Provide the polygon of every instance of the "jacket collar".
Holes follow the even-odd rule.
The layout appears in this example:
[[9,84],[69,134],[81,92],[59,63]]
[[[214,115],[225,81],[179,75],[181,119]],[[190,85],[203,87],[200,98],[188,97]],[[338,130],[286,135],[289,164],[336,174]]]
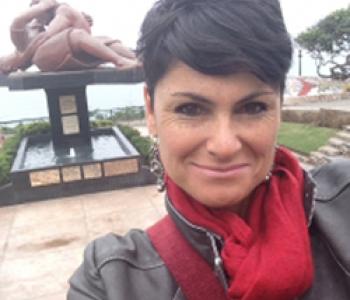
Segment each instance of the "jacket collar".
[[213,269],[225,289],[229,288],[228,287],[228,281],[224,269],[222,260],[220,254],[220,250],[223,245],[223,241],[221,237],[205,228],[196,225],[187,220],[172,204],[168,196],[166,196],[166,205],[168,212],[170,216],[174,221],[177,227],[181,232],[194,249],[200,253],[200,254],[208,263]]
[[317,188],[315,180],[313,178],[312,174],[306,171],[304,171],[304,206],[305,214],[307,221],[308,227],[310,227],[312,223],[313,219],[315,213]]

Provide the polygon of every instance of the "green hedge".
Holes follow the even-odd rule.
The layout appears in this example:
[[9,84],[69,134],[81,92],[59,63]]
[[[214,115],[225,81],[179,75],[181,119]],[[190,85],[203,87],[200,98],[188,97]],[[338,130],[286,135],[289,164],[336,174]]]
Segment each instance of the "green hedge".
[[0,185],[4,185],[10,181],[10,172],[12,163],[14,158],[17,151],[18,146],[22,138],[29,135],[36,134],[42,134],[50,132],[50,124],[47,122],[36,122],[38,123],[33,123],[29,125],[20,125],[15,128],[13,135],[7,138],[3,146],[0,150]]
[[152,146],[152,141],[150,138],[141,136],[139,132],[135,129],[129,126],[118,124],[118,126],[124,135],[126,136],[139,152],[142,156],[144,160],[144,163],[148,163],[149,159],[150,150]]
[[99,120],[91,121],[90,125],[91,125],[92,128],[99,128],[108,127],[112,127],[114,126],[114,122],[112,120],[104,119],[103,120]]

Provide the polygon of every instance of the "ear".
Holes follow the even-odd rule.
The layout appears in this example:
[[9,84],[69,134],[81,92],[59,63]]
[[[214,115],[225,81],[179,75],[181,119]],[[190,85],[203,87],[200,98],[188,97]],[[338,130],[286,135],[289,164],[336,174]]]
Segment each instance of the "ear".
[[152,102],[150,93],[148,88],[146,84],[144,87],[144,97],[146,113],[146,119],[149,132],[152,136],[157,136],[156,123],[154,109],[152,106]]

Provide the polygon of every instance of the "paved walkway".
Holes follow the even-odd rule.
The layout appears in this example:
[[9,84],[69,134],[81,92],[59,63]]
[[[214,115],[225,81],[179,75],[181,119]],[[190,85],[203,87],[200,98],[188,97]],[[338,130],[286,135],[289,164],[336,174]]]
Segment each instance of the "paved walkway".
[[67,280],[82,261],[83,250],[87,243],[97,237],[110,232],[124,234],[131,228],[146,228],[166,213],[163,206],[163,195],[158,193],[155,186],[148,186],[139,188],[126,189],[59,199],[0,208],[0,300],[61,300],[66,299],[66,292],[68,287]]

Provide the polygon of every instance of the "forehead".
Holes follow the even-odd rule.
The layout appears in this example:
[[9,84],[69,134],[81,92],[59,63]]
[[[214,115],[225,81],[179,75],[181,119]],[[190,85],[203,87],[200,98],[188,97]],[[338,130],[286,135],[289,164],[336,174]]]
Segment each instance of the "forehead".
[[278,90],[265,83],[252,74],[247,72],[239,72],[234,74],[224,75],[210,75],[198,72],[182,62],[175,62],[169,69],[164,76],[160,79],[155,87],[155,96],[161,93],[164,97],[164,94],[172,94],[180,92],[192,92],[210,97],[216,98],[220,96],[248,94],[248,93],[262,91],[266,91],[278,93]]

